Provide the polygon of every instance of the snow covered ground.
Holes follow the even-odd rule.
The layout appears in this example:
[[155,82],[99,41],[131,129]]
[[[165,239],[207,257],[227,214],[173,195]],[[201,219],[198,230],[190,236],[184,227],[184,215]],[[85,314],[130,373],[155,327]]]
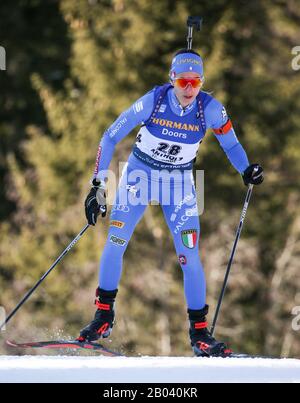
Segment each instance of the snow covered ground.
[[64,382],[129,383],[191,383],[214,382],[300,382],[300,360],[288,359],[224,359],[220,358],[200,359],[196,357],[139,357],[135,358],[117,357],[106,357],[100,356],[94,357],[66,356],[28,356],[0,356],[0,383],[23,382]]

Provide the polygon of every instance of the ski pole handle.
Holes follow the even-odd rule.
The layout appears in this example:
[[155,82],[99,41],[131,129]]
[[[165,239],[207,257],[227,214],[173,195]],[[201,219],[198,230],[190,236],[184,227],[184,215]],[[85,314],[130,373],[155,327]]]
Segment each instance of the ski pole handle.
[[61,254],[55,261],[48,270],[40,279],[27,293],[23,298],[13,310],[6,318],[4,322],[0,325],[0,330],[5,326],[16,313],[19,309],[28,299],[36,289],[44,280],[56,266],[63,258],[72,248],[79,240],[85,232],[89,227],[89,224],[86,224],[85,226],[72,241]]

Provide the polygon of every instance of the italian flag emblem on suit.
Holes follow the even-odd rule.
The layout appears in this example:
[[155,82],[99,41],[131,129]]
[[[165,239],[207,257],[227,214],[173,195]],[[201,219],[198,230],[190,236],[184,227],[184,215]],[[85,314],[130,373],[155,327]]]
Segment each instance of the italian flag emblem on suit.
[[197,242],[197,230],[192,229],[190,230],[185,230],[181,232],[181,236],[183,244],[187,247],[191,249],[195,247]]

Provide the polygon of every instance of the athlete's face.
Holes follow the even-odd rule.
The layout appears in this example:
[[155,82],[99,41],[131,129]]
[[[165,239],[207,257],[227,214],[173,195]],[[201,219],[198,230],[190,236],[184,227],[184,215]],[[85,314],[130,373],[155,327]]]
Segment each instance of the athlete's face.
[[[175,95],[176,95],[180,103],[184,108],[193,102],[197,96],[201,88],[202,84],[199,75],[195,73],[191,72],[182,73],[178,74],[173,82]],[[185,87],[185,81],[179,79],[195,79],[191,82],[187,82],[187,84]]]

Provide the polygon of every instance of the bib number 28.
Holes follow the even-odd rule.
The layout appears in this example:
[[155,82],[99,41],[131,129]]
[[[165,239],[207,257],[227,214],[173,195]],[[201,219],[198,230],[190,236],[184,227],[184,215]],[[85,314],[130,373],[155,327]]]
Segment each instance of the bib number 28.
[[157,150],[161,152],[167,153],[170,155],[175,156],[179,154],[182,148],[182,147],[178,145],[174,145],[170,146],[169,144],[165,143],[159,143]]

